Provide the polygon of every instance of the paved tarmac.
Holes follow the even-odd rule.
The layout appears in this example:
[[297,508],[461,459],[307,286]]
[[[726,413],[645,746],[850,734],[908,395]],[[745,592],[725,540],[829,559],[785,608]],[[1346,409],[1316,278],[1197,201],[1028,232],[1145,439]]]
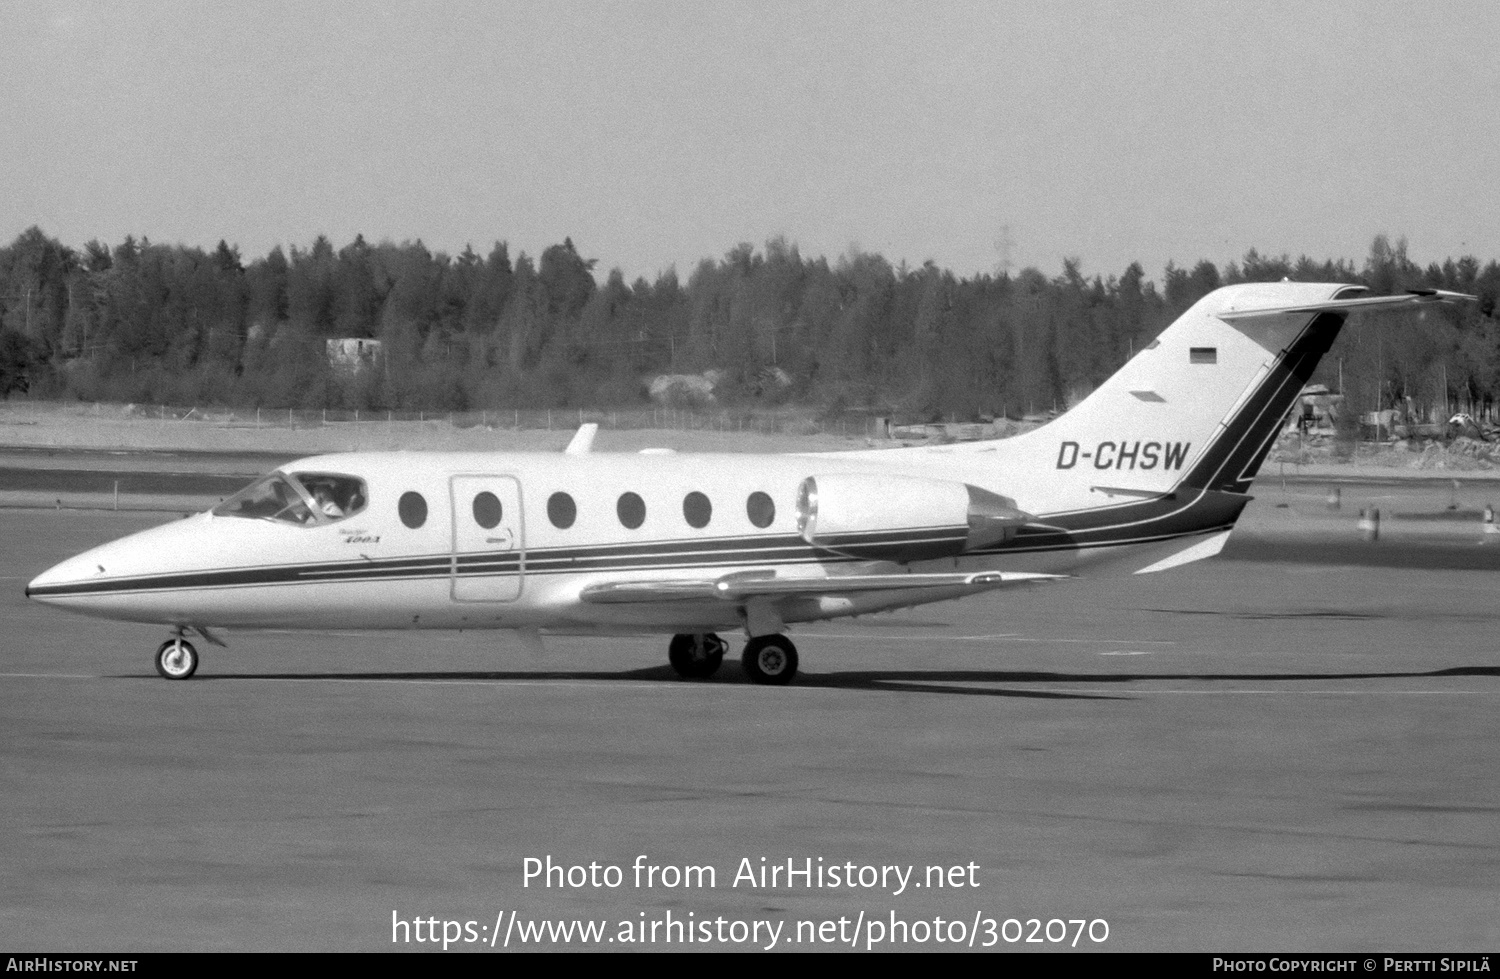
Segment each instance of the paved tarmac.
[[[1278,512],[1268,493],[1229,558],[1143,578],[1075,582],[797,630],[803,673],[790,689],[749,686],[729,662],[711,682],[679,682],[665,664],[665,639],[550,639],[540,660],[506,634],[232,634],[228,651],[205,646],[199,676],[185,684],[159,680],[149,662],[162,630],[74,617],[24,600],[23,582],[58,559],[163,518],[124,513],[0,510],[0,946],[49,951],[434,949],[413,919],[471,923],[449,950],[485,949],[499,926],[514,949],[528,920],[577,918],[607,922],[606,938],[653,921],[712,922],[733,940],[736,922],[783,922],[778,948],[832,920],[829,936],[895,918],[908,924],[907,942],[876,947],[935,950],[934,917],[1003,948],[1039,949],[1027,919],[1107,921],[1108,939],[1078,946],[1119,950],[1493,950],[1500,946],[1500,620],[1498,564],[1464,564],[1500,551],[1442,535],[1356,547],[1313,521],[1349,522],[1310,491]],[[734,886],[743,859],[757,871],[765,865],[914,866],[923,887]],[[562,865],[620,866],[621,886],[526,886],[526,860],[550,857]],[[634,886],[636,858],[656,867],[712,866],[716,886]],[[1404,568],[1399,555],[1426,547],[1427,563]],[[964,869],[939,888],[926,868]],[[542,947],[622,947],[573,939]],[[1312,545],[1293,546],[1301,526],[1316,530]]]

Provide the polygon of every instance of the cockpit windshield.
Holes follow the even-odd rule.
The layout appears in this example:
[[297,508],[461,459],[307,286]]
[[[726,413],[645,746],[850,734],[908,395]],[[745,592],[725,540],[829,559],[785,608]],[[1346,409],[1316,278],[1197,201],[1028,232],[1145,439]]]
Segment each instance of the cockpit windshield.
[[367,503],[364,481],[352,476],[328,473],[288,473],[274,472],[262,478],[210,511],[216,516],[223,516],[273,520],[296,525],[309,526],[333,522],[362,511]]

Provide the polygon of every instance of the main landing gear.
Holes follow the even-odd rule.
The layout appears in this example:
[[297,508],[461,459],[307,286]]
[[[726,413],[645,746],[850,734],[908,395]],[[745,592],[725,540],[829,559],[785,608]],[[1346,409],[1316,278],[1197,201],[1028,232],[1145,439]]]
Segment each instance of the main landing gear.
[[[790,683],[797,672],[798,654],[792,642],[783,635],[768,635],[749,639],[742,655],[742,666],[747,677],[757,684],[784,685]],[[676,672],[685,679],[703,679],[711,676],[717,671],[729,646],[717,633],[674,635],[669,645],[669,661]]]
[[772,685],[785,685],[790,683],[796,674],[798,665],[798,654],[792,642],[785,635],[769,635],[752,638],[748,641],[742,655],[742,666],[746,674],[756,683]]
[[162,677],[171,680],[184,680],[192,676],[196,670],[199,660],[197,650],[179,634],[174,638],[166,641],[159,648],[155,656],[156,669]]
[[710,677],[717,671],[728,648],[728,644],[719,635],[712,633],[698,634],[676,634],[669,643],[669,661],[676,672],[685,679],[701,679]]

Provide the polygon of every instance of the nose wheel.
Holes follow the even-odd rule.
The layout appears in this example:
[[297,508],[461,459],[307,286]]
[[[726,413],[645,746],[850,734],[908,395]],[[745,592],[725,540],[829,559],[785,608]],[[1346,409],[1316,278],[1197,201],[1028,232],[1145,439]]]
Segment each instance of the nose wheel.
[[724,639],[713,633],[699,634],[679,634],[674,636],[669,645],[669,661],[678,675],[685,679],[703,679],[711,676],[717,671],[728,648]]
[[192,676],[198,665],[198,654],[193,645],[179,636],[163,643],[157,651],[155,658],[156,669],[162,677],[172,680],[184,680]]
[[767,635],[750,639],[742,653],[742,667],[751,680],[759,684],[776,685],[790,684],[797,671],[798,659],[796,648],[785,635]]

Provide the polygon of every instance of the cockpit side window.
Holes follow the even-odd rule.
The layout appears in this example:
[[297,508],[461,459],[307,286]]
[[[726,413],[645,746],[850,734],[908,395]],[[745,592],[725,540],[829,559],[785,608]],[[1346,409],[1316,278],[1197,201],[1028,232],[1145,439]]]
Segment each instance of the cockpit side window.
[[331,473],[294,473],[290,476],[301,485],[312,500],[314,512],[325,522],[342,519],[365,510],[367,503],[366,487],[363,481],[353,476]]
[[299,526],[312,526],[336,521],[363,510],[368,505],[364,481],[352,476],[324,473],[305,473],[289,474],[276,472],[262,478],[210,511],[216,516],[222,516],[272,520]]

